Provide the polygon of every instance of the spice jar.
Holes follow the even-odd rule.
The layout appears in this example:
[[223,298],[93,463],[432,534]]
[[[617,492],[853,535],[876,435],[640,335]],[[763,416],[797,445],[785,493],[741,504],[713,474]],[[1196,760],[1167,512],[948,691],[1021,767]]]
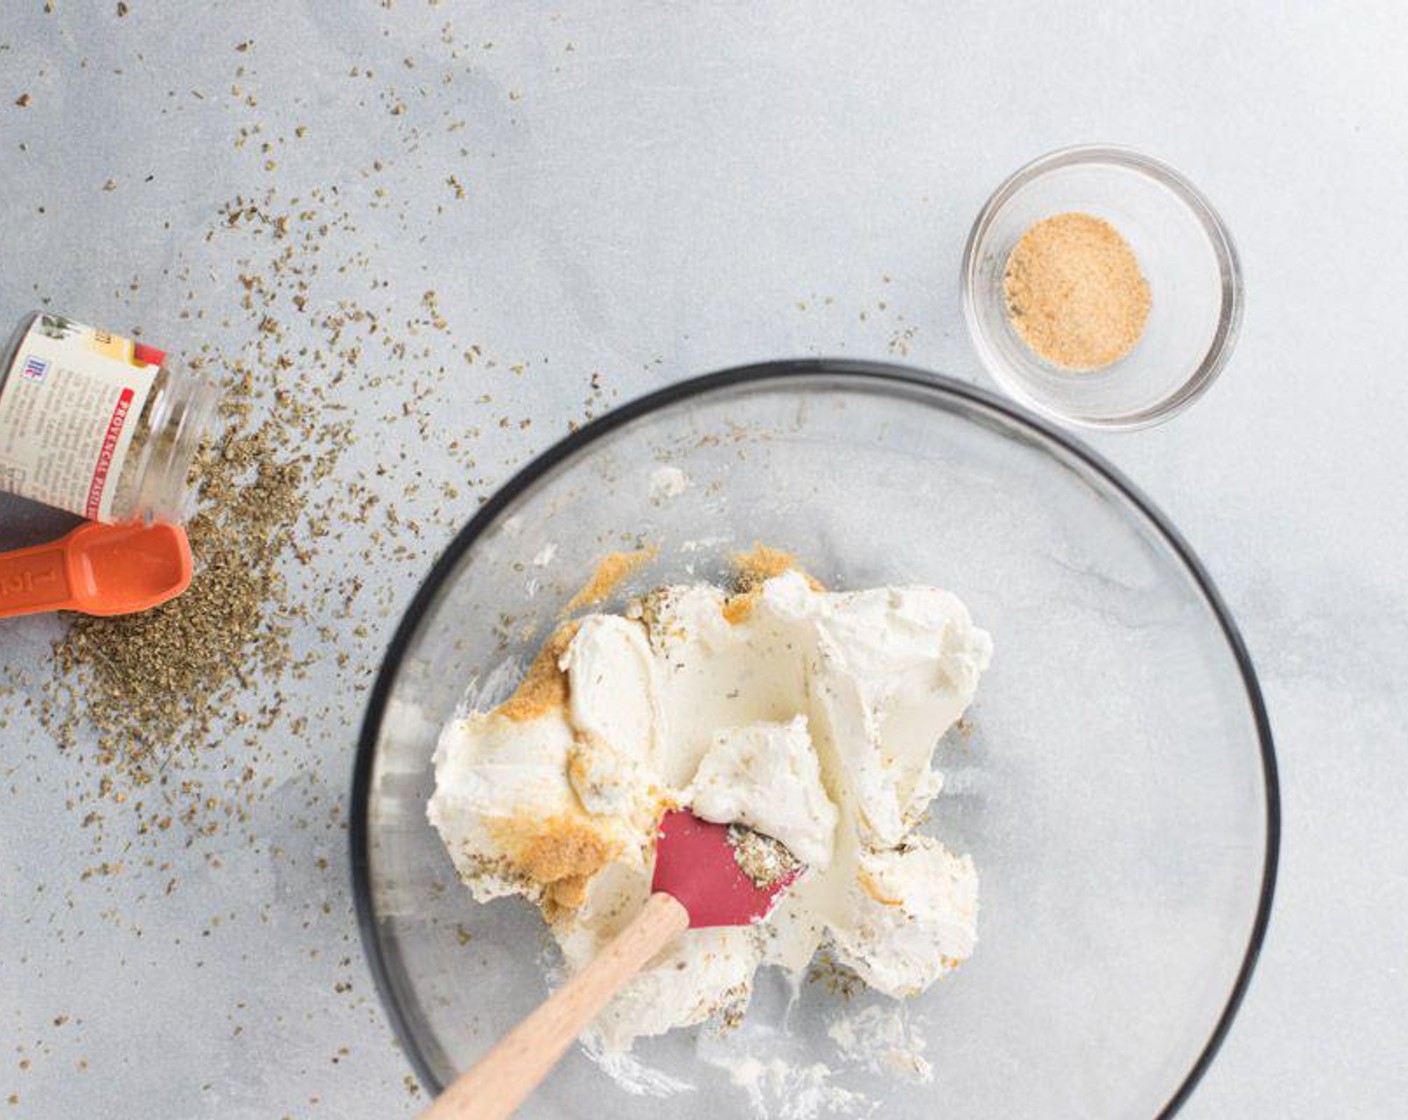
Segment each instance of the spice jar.
[[172,367],[164,351],[47,313],[34,313],[23,320],[0,352],[0,489],[99,521],[180,521],[188,514],[191,492],[188,478],[192,461],[214,418],[219,395],[213,386],[189,372]]

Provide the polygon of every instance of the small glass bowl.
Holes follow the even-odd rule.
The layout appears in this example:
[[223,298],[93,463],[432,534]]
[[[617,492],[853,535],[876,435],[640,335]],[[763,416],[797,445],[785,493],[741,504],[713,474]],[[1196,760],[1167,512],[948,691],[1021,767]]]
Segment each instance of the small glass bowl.
[[[1236,252],[1225,226],[1202,193],[1167,165],[1131,150],[1103,145],[1057,150],[1023,167],[999,187],[978,215],[966,248],[963,267],[963,312],[980,359],[1003,389],[1022,403],[1060,421],[1093,428],[1132,429],[1154,425],[1178,413],[1206,390],[1226,363],[1238,333],[1242,310],[1242,281]],[[1019,238],[1036,221],[1073,210],[1108,220],[1129,243],[1151,288],[1152,304],[1143,336],[1127,356],[1096,371],[1073,372],[1048,363],[1029,349],[1008,320],[1003,285],[1006,260]]]

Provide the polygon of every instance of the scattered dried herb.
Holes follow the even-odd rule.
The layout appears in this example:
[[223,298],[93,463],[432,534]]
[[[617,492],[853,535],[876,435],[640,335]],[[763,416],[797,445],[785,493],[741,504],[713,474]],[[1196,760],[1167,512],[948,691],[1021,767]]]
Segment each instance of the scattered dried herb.
[[191,587],[172,602],[140,614],[111,618],[76,616],[55,648],[56,671],[67,680],[70,697],[83,699],[57,712],[58,729],[66,738],[81,712],[99,733],[100,763],[118,766],[135,784],[145,784],[166,766],[171,751],[181,744],[197,748],[210,738],[213,715],[222,714],[233,690],[248,685],[252,674],[276,675],[289,656],[287,626],[277,618],[287,596],[277,560],[288,548],[301,511],[302,464],[282,459],[271,443],[271,432],[280,422],[273,418],[249,433],[237,422],[199,458],[199,511],[187,527],[197,568]]
[[796,875],[803,865],[781,841],[743,826],[735,824],[728,827],[727,842],[733,847],[736,861],[743,872],[760,890],[770,889]]

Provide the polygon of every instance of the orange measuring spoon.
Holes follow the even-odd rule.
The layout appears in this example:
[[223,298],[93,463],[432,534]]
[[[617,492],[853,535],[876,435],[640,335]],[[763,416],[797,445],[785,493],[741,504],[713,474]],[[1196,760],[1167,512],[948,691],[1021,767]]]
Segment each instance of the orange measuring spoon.
[[138,612],[163,603],[184,591],[192,581],[193,563],[188,539],[183,527],[160,522],[149,526],[87,523],[52,543],[0,554],[0,618],[64,609],[105,616]]

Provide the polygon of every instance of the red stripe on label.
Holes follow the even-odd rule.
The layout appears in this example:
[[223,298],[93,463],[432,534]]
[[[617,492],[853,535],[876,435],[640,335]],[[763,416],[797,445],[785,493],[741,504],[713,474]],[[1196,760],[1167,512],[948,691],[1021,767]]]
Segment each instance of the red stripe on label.
[[166,356],[165,352],[158,348],[139,342],[133,341],[134,357],[136,361],[155,366],[164,365]]
[[129,413],[134,394],[132,389],[123,389],[119,397],[109,422],[92,477],[84,514],[88,519],[98,519],[102,500],[117,444]]

